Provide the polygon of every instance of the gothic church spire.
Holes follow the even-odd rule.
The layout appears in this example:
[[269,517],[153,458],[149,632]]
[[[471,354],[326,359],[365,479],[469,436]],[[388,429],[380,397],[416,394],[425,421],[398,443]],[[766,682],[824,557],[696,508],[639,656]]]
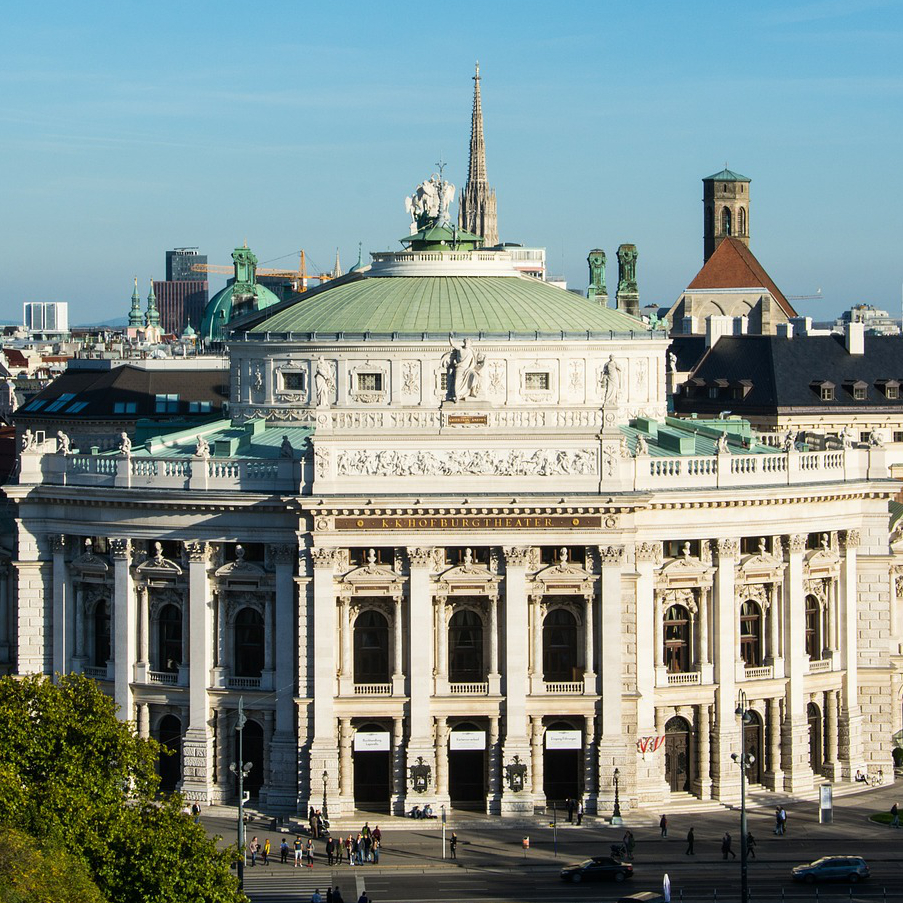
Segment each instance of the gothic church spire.
[[478,62],[473,80],[475,84],[472,117],[469,167],[467,181],[460,195],[458,224],[461,229],[483,236],[486,246],[494,246],[499,242],[495,191],[490,187],[487,181],[484,138],[479,67]]

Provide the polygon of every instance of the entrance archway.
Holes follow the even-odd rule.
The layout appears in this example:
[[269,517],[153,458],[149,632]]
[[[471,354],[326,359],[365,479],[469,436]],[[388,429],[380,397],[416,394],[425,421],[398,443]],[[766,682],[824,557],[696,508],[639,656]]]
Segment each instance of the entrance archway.
[[665,778],[672,792],[688,792],[690,788],[691,774],[690,733],[690,725],[683,717],[677,716],[670,719],[665,725]]
[[160,776],[160,790],[170,792],[175,790],[181,778],[181,755],[182,727],[180,719],[171,714],[163,717],[158,725],[158,737],[160,744],[173,754],[168,755],[162,752],[159,757],[158,772]]
[[561,721],[550,724],[544,734],[543,789],[548,805],[555,803],[561,805],[568,799],[578,799],[582,793],[582,768],[583,748],[582,731],[567,722]]
[[746,753],[753,756],[754,760],[747,768],[747,778],[750,783],[762,783],[763,751],[762,722],[757,712],[749,711],[750,721],[744,725],[744,748]]
[[[245,723],[242,733],[242,756],[244,763],[251,763],[252,767],[244,779],[243,784],[244,790],[252,796],[258,796],[264,781],[264,754],[263,731],[262,726],[257,722],[249,719]],[[238,732],[235,731],[234,739],[235,761],[238,761]],[[237,778],[235,778],[235,788],[237,793]]]
[[356,728],[354,739],[353,760],[353,780],[354,803],[357,809],[388,814],[390,810],[392,787],[391,735],[381,724],[369,723]]
[[818,706],[810,702],[807,707],[807,714],[809,738],[810,766],[814,774],[822,774],[823,769],[822,718]]
[[461,723],[454,726],[449,734],[448,765],[449,793],[452,807],[485,812],[486,788],[486,757],[487,735],[485,729],[471,723]]

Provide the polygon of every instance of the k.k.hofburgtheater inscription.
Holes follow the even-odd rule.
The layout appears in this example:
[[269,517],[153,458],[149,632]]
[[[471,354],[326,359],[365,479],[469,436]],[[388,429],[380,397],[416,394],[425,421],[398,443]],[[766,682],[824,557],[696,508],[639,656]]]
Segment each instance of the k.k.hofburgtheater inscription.
[[602,524],[600,515],[422,515],[347,517],[336,517],[335,530],[452,530],[497,529],[508,530],[561,529],[565,530],[582,529],[599,529]]

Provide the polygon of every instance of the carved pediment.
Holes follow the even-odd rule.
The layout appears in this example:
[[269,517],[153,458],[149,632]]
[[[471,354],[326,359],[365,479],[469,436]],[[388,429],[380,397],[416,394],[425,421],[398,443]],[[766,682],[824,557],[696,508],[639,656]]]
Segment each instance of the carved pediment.
[[137,574],[146,581],[163,580],[174,580],[182,575],[183,571],[180,565],[173,561],[164,557],[161,543],[157,542],[154,545],[154,554],[135,568]]
[[568,552],[566,548],[562,547],[559,552],[557,561],[539,571],[535,576],[536,581],[550,582],[581,583],[592,579],[592,574],[568,559]]
[[687,543],[680,558],[673,559],[663,566],[656,574],[656,585],[660,588],[666,588],[674,586],[711,586],[714,568],[706,564],[698,557],[691,555]]
[[93,541],[89,538],[85,540],[85,550],[83,554],[73,560],[70,565],[72,569],[83,574],[92,574],[99,575],[106,574],[109,570],[109,565],[105,558],[104,558],[93,553]]
[[826,578],[839,574],[840,559],[838,555],[831,547],[827,534],[823,534],[821,548],[807,552],[804,557],[805,566],[810,576],[815,578],[822,577]]
[[738,583],[776,582],[781,580],[786,566],[783,561],[770,553],[767,549],[765,538],[760,540],[758,553],[744,556],[736,571],[736,579]]
[[225,564],[215,571],[216,577],[249,580],[259,580],[267,576],[265,570],[259,566],[244,560],[245,551],[241,545],[236,545],[236,559]]

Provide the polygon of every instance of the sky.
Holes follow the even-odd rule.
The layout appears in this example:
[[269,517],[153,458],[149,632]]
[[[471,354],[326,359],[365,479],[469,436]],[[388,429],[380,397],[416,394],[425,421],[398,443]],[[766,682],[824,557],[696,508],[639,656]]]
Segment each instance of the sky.
[[422,4],[386,2],[134,2],[32,2],[5,6],[0,74],[0,268],[0,320],[20,323],[22,301],[68,300],[74,324],[126,315],[135,274],[145,296],[149,277],[163,279],[165,249],[197,245],[212,263],[229,264],[231,249],[246,241],[263,265],[294,267],[303,247],[311,269],[331,269],[337,247],[345,270],[366,252],[396,248],[409,229],[403,199],[444,160],[447,177],[460,188],[467,174],[474,63],[480,61],[489,183],[496,189],[501,239],[548,248],[548,267],[575,288],[587,286],[587,250],[600,246],[608,253],[611,290],[618,244],[636,243],[641,304],[671,305],[702,265],[702,178],[727,166],[750,178],[750,247],[788,297],[822,292],[822,300],[795,302],[799,312],[826,320],[855,303],[871,303],[900,317],[903,276],[901,146],[903,142],[903,0],[761,0],[750,2],[551,2]]

